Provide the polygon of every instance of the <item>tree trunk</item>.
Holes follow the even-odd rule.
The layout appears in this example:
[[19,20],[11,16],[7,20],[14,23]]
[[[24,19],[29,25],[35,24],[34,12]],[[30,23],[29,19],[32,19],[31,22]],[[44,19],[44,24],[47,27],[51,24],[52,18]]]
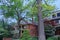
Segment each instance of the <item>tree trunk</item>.
[[17,18],[18,16],[17,23],[18,29],[15,29],[14,33],[15,32],[15,34],[13,34],[13,38],[15,39],[16,37],[16,39],[19,38],[20,38],[20,31],[21,33],[20,26],[20,22],[22,19],[22,17],[21,19],[17,10],[16,12]]
[[32,13],[32,22],[34,25],[34,20],[33,15]]
[[42,12],[41,11],[42,9],[40,5],[42,0],[35,0],[37,1],[38,9],[38,31],[39,35],[38,36],[38,40],[47,40],[45,38],[44,27],[42,16]]

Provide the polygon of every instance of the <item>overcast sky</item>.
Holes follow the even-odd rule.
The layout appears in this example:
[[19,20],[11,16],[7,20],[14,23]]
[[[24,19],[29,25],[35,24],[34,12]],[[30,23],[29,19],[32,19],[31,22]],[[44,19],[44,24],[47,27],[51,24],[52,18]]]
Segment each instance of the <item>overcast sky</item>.
[[57,8],[60,10],[60,0],[56,0],[55,3]]

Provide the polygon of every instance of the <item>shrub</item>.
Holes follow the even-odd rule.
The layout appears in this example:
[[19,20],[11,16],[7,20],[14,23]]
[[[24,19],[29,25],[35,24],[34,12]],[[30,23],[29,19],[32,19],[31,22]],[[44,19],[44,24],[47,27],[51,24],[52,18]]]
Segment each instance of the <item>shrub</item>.
[[38,40],[38,37],[32,37],[32,40]]
[[50,37],[46,40],[60,40],[60,36],[55,36],[54,37]]
[[28,30],[24,30],[23,34],[20,40],[32,40],[31,36],[30,35]]

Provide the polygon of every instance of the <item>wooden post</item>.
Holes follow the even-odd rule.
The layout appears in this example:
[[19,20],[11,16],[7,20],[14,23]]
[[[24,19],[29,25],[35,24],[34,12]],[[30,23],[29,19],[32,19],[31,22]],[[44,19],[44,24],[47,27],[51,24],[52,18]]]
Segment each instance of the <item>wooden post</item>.
[[21,30],[20,37],[22,37],[22,24],[21,26]]

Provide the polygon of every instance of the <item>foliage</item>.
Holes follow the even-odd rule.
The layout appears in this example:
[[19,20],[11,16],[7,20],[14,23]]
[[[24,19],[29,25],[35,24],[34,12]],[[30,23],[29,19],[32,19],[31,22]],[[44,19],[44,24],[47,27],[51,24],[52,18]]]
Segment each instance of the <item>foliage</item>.
[[[37,13],[38,11],[37,11],[38,10],[37,7],[38,5],[36,4],[36,0],[28,0],[28,4],[24,6],[24,0],[18,0],[16,1],[16,0],[10,0],[10,1],[9,0],[8,1],[6,0],[8,3],[4,3],[3,5],[0,6],[0,9],[1,9],[5,11],[3,13],[6,18],[9,18],[10,17],[18,19],[18,15],[19,15],[19,18],[22,18],[24,15],[22,16],[23,13],[26,15],[26,17],[28,19],[28,18],[33,18],[35,22],[36,21],[37,22],[38,18],[37,18]],[[43,14],[43,18],[49,16],[51,14],[51,11],[53,11],[55,7],[49,4],[48,4],[53,2],[53,0],[50,1],[50,0],[48,1],[48,0],[45,0],[44,3],[41,4],[42,7],[42,14]],[[24,12],[26,12],[26,14]],[[29,19],[30,21],[31,19]],[[8,3],[10,3],[8,4]],[[46,4],[46,3],[48,3]],[[29,10],[27,11],[27,10]],[[17,15],[17,14],[19,14]],[[46,2],[45,2],[46,1]]]
[[4,25],[0,19],[0,34],[3,34],[4,30],[5,32],[3,25]]
[[57,40],[57,38],[53,37],[51,37],[46,40]]
[[8,31],[4,29],[3,31],[1,30],[0,29],[0,34],[4,37],[11,37],[12,36],[10,32],[11,31]]
[[49,26],[45,26],[45,30],[46,38],[48,38],[52,36],[54,36],[55,32],[54,26],[53,28],[51,25],[47,25]]
[[[10,37],[11,36],[10,31],[6,30],[5,26],[7,26],[7,23],[4,22],[3,24],[3,21],[0,20],[0,34],[4,37]],[[4,25],[4,26],[3,27],[3,25]]]
[[21,40],[32,40],[31,36],[30,35],[28,30],[24,30],[23,34],[22,35]]
[[[53,6],[48,3],[52,3],[53,2],[53,0],[49,1],[48,0],[45,0],[45,1],[43,0],[44,2],[42,2],[42,4],[39,5],[42,7],[42,14],[43,16],[42,16],[44,19],[45,17],[49,17],[54,9],[55,9],[55,6],[54,5]],[[38,5],[36,4],[36,0],[33,1],[33,3],[31,3],[32,5],[30,5],[31,7],[29,7],[29,10],[26,15],[27,15],[27,17],[29,17],[29,18],[33,18],[36,23],[38,21],[38,16],[37,15],[38,10],[37,7]],[[46,1],[46,2],[45,2]],[[47,4],[46,4],[47,3]]]
[[[10,18],[14,18],[17,19],[18,25],[19,27],[20,23],[20,19],[23,18],[24,14],[22,17],[22,15],[28,7],[28,5],[25,5],[24,7],[24,0],[5,0],[5,2],[2,1],[2,4],[4,5],[0,5],[0,9],[3,11],[2,14],[6,19]],[[10,34],[10,30],[9,33],[7,30],[5,33],[4,31],[4,36],[8,36]],[[8,30],[9,30],[9,29],[8,28]]]
[[[28,5],[25,5],[24,7],[24,0],[16,0],[18,1],[14,0],[5,0],[8,2],[6,3],[1,2],[4,4],[0,6],[0,10],[1,9],[4,11],[3,14],[6,18],[9,18],[10,17],[18,19],[18,16],[21,17],[23,16],[21,15],[28,7]],[[9,4],[8,5],[8,3],[9,3]]]
[[3,36],[4,37],[12,37],[11,33],[10,32],[10,31],[5,30]]
[[32,37],[32,40],[38,40],[38,37]]
[[51,36],[53,37],[50,37],[46,40],[60,40],[60,36]]

